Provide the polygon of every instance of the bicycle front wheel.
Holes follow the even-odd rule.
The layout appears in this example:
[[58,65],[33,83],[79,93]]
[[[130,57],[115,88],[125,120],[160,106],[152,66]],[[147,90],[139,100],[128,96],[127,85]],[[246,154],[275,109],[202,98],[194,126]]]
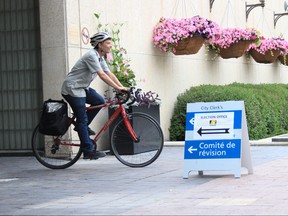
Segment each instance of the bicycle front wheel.
[[73,165],[79,158],[81,156],[80,143],[77,133],[68,130],[63,136],[56,136],[44,135],[39,132],[39,124],[34,130],[32,137],[32,149],[37,160],[43,165],[48,168],[55,169],[64,169],[69,167]]
[[111,144],[112,150],[117,159],[122,163],[128,166],[133,167],[143,167],[148,165],[154,162],[159,156],[163,148],[164,141],[163,134],[161,128],[155,119],[148,115],[143,113],[132,113],[127,115],[133,129],[138,139],[137,143],[132,139],[125,125],[123,118],[119,120],[116,123],[111,134]]

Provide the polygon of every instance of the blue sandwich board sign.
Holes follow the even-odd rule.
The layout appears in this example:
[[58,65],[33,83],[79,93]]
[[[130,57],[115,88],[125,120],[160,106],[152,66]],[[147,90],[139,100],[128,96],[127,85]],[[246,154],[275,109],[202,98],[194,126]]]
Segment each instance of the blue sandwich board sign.
[[184,163],[183,178],[188,178],[189,172],[193,170],[203,173],[205,171],[230,171],[234,173],[235,177],[240,177],[241,173],[241,166],[246,166],[248,173],[253,173],[250,152],[250,148],[244,103],[243,101],[229,101],[225,102],[193,103],[187,105],[185,138]]

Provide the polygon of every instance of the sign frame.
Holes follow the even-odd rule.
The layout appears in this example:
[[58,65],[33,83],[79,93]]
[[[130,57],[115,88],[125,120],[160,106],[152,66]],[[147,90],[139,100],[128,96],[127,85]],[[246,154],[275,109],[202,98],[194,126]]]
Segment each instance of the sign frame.
[[253,173],[247,124],[244,101],[227,101],[223,102],[207,102],[191,103],[187,104],[186,121],[184,156],[183,178],[188,178],[190,171],[197,171],[202,175],[206,171],[229,171],[233,173],[236,178],[240,178],[242,166],[247,168],[249,174]]

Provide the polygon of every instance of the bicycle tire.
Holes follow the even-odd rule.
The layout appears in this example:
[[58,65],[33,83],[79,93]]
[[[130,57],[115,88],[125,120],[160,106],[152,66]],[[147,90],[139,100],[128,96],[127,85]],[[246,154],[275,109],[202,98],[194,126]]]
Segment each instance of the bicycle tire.
[[[80,146],[80,142],[77,133],[68,131],[61,137],[46,135],[41,134],[39,131],[39,125],[37,125],[33,132],[32,139],[32,148],[34,155],[39,162],[46,167],[52,169],[64,169],[69,167],[73,165],[80,157],[82,153]],[[62,145],[65,143],[71,143],[71,142],[75,143],[75,146],[67,145]]]
[[155,161],[159,156],[163,148],[164,142],[163,134],[162,130],[160,126],[156,120],[150,116],[144,113],[132,113],[127,115],[129,120],[136,134],[139,139],[139,142],[134,142],[129,133],[124,123],[123,117],[116,122],[111,134],[111,145],[112,151],[117,159],[123,164],[127,166],[135,168],[140,167],[144,167],[149,165]]

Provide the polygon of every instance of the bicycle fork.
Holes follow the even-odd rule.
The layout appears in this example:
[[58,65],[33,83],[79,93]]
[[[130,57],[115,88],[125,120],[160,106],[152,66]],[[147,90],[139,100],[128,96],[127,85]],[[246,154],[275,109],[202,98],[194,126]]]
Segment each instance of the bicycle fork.
[[129,113],[128,115],[123,107],[121,110],[121,115],[123,116],[123,120],[126,127],[131,137],[134,141],[134,142],[138,143],[140,140],[140,138],[136,135],[134,130],[132,126],[130,121],[129,120]]

